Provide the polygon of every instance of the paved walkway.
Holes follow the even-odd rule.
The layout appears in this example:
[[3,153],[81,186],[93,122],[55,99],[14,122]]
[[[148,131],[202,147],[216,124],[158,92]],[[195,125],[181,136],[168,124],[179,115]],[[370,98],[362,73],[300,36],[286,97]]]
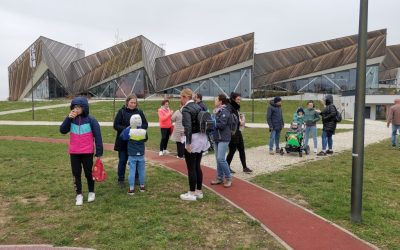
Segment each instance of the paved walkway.
[[[269,155],[269,151],[267,147],[267,141],[264,146],[255,147],[255,148],[246,149],[246,161],[248,166],[253,170],[253,174],[247,174],[242,172],[242,166],[240,162],[238,151],[235,155],[231,164],[232,169],[236,171],[235,176],[242,179],[250,179],[257,175],[278,171],[279,171],[288,167],[298,166],[308,161],[326,159],[327,156],[320,157],[312,152],[308,155],[304,155],[300,158],[298,154],[294,153],[290,154],[285,154],[282,156],[278,154],[273,155]],[[391,129],[386,127],[386,123],[378,121],[366,120],[365,133],[365,145],[379,142],[388,138],[391,136]],[[336,153],[352,149],[353,137],[353,131],[338,133],[333,136],[333,151]],[[210,154],[203,157],[202,163],[213,168],[216,168],[216,162],[214,154]],[[321,139],[319,136],[318,141],[318,153],[321,149]],[[309,144],[312,151],[313,147],[313,143],[311,138]],[[285,143],[281,143],[281,147],[284,147]]]
[[[220,185],[214,186],[208,185],[216,174],[215,170],[203,165],[203,176],[205,186],[235,206],[243,210],[246,214],[260,222],[262,226],[288,249],[349,249],[353,250],[362,249],[376,249],[376,247],[358,238],[349,232],[311,212],[268,190],[264,189],[242,179],[234,178],[232,187],[227,189]],[[146,150],[146,159],[164,166],[187,176],[185,162],[172,156],[158,156],[158,152]],[[0,136],[0,140],[27,140],[32,141],[68,144],[68,140],[64,139],[39,138],[30,137]],[[113,150],[113,144],[104,144],[105,150]]]

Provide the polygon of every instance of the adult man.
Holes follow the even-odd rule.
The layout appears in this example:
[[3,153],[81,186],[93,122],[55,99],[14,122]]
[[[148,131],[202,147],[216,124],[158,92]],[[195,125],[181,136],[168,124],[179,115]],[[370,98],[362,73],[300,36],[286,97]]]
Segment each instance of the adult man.
[[[229,144],[229,151],[226,159],[229,165],[230,166],[234,155],[237,149],[239,152],[240,160],[242,164],[243,170],[243,172],[247,173],[251,173],[252,171],[251,169],[247,167],[246,160],[245,150],[243,138],[241,131],[239,128],[244,127],[245,120],[243,115],[239,113],[240,109],[241,95],[238,93],[232,92],[230,96],[230,104],[228,104],[228,107],[232,113],[236,116],[237,116],[239,122],[235,134],[232,135],[231,140]],[[230,169],[231,173],[235,173],[231,168],[231,166]]]
[[400,99],[395,99],[394,105],[390,107],[387,117],[387,127],[389,128],[391,122],[392,124],[392,146],[395,147],[397,146],[396,136],[398,130],[400,133]]

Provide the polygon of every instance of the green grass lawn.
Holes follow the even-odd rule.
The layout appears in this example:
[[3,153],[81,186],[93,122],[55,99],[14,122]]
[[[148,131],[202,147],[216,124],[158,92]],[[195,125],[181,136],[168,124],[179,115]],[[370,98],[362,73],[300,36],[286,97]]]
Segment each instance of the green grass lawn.
[[[32,107],[32,103],[29,101],[12,101],[14,102],[8,101],[0,101],[0,113],[1,111],[14,110],[19,109],[30,108]],[[37,107],[51,105],[55,105],[59,104],[68,103],[71,101],[67,100],[52,100],[50,101],[36,101],[34,102],[34,106]]]
[[[90,104],[90,113],[100,121],[113,121],[113,114],[114,110],[112,101],[104,101]],[[35,120],[42,121],[62,121],[69,112],[69,107],[64,107],[60,108],[57,108],[45,110],[39,110],[35,111]],[[139,98],[139,108],[143,110],[149,122],[157,122],[158,118],[157,111],[160,105],[161,101],[145,101]],[[306,101],[284,101],[282,108],[283,108],[284,120],[287,123],[291,123],[293,116],[293,114],[299,106],[306,107]],[[268,102],[259,100],[254,102],[254,123],[266,123],[266,114]],[[2,116],[0,116],[0,120],[15,120],[19,121],[24,120],[32,120],[31,110],[30,112],[19,113]],[[241,106],[241,110],[246,116],[247,122],[252,122],[253,105],[252,101],[242,101]],[[179,108],[179,100],[171,100],[170,105],[173,110]],[[116,101],[116,112],[123,106],[124,102],[122,101]],[[208,108],[212,110],[214,106],[214,101],[205,101]],[[342,124],[352,123],[352,121],[343,120]],[[318,106],[320,104],[317,104],[317,108],[323,108]],[[13,103],[12,101],[7,103]]]
[[[58,246],[75,246],[102,249],[206,249],[214,248],[237,249],[283,249],[258,223],[248,218],[245,214],[211,192],[205,190],[205,199],[190,203],[179,200],[179,194],[187,189],[187,179],[176,172],[148,164],[147,169],[147,192],[129,196],[116,185],[116,171],[109,166],[115,166],[116,160],[114,153],[107,152],[104,158],[108,179],[105,183],[96,184],[96,201],[79,207],[75,206],[74,194],[69,159],[64,145],[17,141],[1,141],[0,146],[0,215],[0,244],[52,244]],[[86,180],[83,180],[83,191],[87,194]]]
[[360,224],[350,223],[350,200],[352,159],[350,151],[336,155],[326,160],[311,162],[286,170],[256,177],[253,182],[284,196],[312,210],[318,214],[342,226],[362,238],[374,244],[383,249],[400,249],[400,171],[399,162],[400,150],[391,148],[391,142],[387,141],[366,147],[365,156],[363,204],[363,222]]

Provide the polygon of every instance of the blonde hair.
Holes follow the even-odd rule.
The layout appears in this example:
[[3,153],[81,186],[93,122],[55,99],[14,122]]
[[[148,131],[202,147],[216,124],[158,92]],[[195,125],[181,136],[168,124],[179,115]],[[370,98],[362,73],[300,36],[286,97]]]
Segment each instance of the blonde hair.
[[125,101],[126,107],[128,104],[131,99],[135,99],[137,102],[137,96],[134,94],[132,94],[128,96],[127,97]]
[[192,99],[193,95],[193,91],[192,90],[188,88],[184,88],[180,93],[180,96],[189,97],[189,99]]

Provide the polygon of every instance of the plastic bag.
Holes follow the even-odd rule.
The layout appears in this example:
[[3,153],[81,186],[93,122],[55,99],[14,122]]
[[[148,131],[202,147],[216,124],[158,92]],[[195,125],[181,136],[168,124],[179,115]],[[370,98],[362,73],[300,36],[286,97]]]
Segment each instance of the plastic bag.
[[106,172],[105,172],[103,163],[102,163],[101,159],[97,158],[95,164],[93,165],[92,172],[92,177],[94,181],[101,182],[105,181],[105,180],[107,176]]

